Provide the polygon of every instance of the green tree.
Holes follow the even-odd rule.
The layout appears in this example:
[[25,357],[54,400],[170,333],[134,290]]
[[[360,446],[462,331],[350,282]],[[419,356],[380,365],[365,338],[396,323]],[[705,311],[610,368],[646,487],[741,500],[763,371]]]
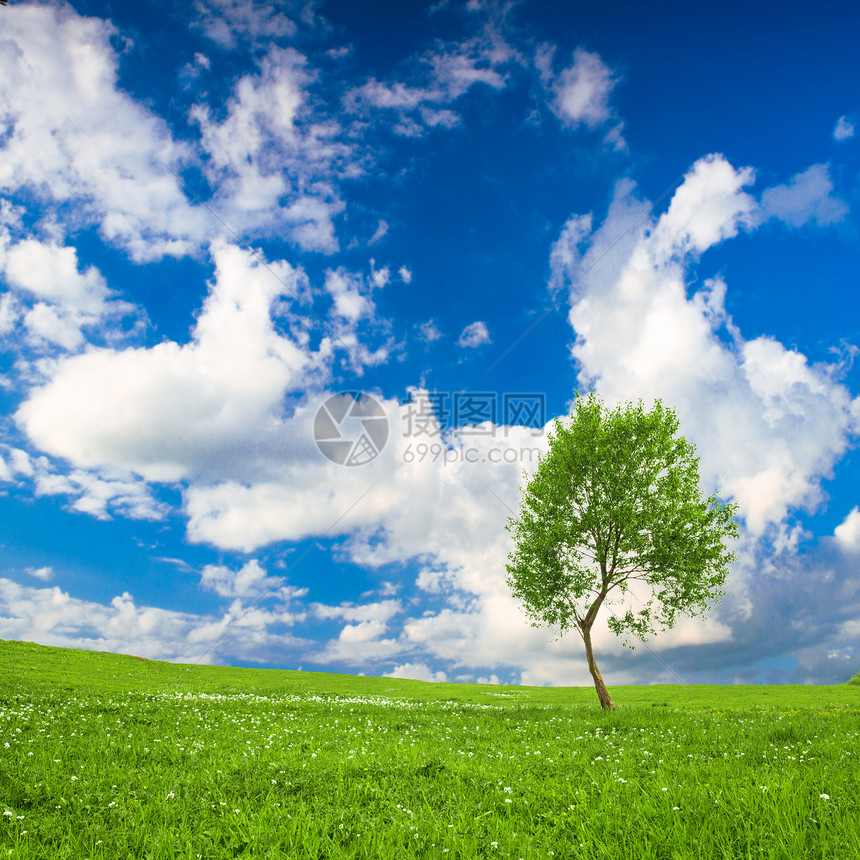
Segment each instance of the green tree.
[[610,411],[593,392],[586,397],[578,396],[567,422],[557,419],[548,437],[549,447],[523,490],[519,516],[509,518],[506,527],[516,542],[507,562],[507,582],[533,626],[558,627],[561,636],[574,625],[583,639],[588,664],[602,709],[614,707],[594,658],[590,633],[601,606],[624,598],[633,579],[649,583],[652,592],[645,606],[609,618],[607,624],[616,635],[633,634],[643,641],[658,628],[671,628],[678,613],[693,616],[706,614],[709,599],[719,599],[734,555],[726,549],[725,539],[740,537],[734,516],[738,503],[724,504],[715,496],[702,498],[695,446],[679,435],[677,415],[657,400],[652,411],[644,411],[642,405],[627,404]]

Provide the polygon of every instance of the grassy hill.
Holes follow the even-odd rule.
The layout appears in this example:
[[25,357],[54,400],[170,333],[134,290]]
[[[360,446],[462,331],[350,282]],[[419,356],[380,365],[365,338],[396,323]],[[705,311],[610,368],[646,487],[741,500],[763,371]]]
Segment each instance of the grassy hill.
[[[215,694],[250,693],[256,694],[281,693],[353,696],[378,696],[427,702],[491,703],[508,700],[537,705],[597,705],[594,687],[541,687],[445,683],[315,672],[177,664],[105,652],[42,646],[31,642],[0,640],[0,691],[29,690],[50,693],[96,693],[190,691]],[[713,706],[716,700],[721,708],[747,708],[755,706],[794,707],[820,707],[832,702],[860,706],[860,672],[846,685],[822,686],[796,685],[690,685],[610,686],[618,707],[644,705]]]

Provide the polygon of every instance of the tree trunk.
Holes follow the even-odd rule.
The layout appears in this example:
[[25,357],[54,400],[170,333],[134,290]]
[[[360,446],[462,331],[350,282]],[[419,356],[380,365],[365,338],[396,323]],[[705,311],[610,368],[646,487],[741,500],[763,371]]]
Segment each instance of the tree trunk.
[[581,630],[583,640],[585,645],[588,667],[592,675],[595,687],[602,709],[607,710],[614,709],[614,704],[610,696],[594,658],[590,634],[590,627]]

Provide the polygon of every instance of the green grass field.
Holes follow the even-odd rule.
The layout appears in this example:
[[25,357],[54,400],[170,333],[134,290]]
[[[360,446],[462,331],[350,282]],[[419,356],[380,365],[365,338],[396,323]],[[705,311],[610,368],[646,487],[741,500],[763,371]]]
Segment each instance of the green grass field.
[[593,689],[440,684],[317,673],[175,665],[129,657],[0,640],[0,858],[279,858],[655,858],[860,858],[860,676],[841,686],[691,686],[609,687],[618,708],[603,714]]

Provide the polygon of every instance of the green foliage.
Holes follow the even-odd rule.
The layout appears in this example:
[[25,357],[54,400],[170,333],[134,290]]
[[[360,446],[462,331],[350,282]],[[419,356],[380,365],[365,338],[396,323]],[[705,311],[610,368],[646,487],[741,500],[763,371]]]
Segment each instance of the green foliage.
[[719,599],[734,555],[725,548],[725,539],[740,537],[734,516],[738,503],[723,504],[715,495],[702,499],[695,447],[678,433],[678,416],[658,400],[650,413],[643,410],[642,401],[608,410],[595,393],[578,398],[568,421],[556,420],[549,437],[549,447],[523,492],[519,518],[509,518],[507,528],[517,544],[507,563],[508,584],[534,626],[548,625],[563,633],[571,627],[590,627],[601,605],[616,588],[623,598],[631,581],[639,579],[651,585],[652,596],[644,606],[609,618],[609,627],[618,635],[629,633],[641,638],[673,625],[677,614],[704,615],[710,600]]

